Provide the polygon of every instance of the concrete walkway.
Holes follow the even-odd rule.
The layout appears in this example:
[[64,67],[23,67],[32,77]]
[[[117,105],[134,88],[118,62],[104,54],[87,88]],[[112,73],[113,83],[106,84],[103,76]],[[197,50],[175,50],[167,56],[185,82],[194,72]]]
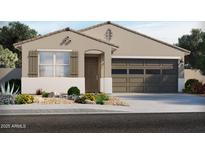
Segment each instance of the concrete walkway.
[[191,95],[181,94],[113,94],[114,96],[118,96],[129,104],[129,106],[119,106],[103,105],[81,104],[70,104],[66,105],[62,104],[48,105],[35,104],[21,105],[0,105],[0,115],[32,115],[55,114],[98,114],[121,113],[163,113],[186,112],[205,112],[205,97]]

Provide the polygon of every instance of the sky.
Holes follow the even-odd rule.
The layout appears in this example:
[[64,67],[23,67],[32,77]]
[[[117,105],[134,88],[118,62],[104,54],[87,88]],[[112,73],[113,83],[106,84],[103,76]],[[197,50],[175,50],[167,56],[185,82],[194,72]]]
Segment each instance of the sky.
[[[173,44],[178,42],[178,38],[185,34],[190,34],[191,29],[195,28],[199,28],[205,31],[205,22],[189,21],[181,21],[183,22],[175,21],[113,21],[113,23],[116,23],[136,31],[147,35],[166,42]],[[23,23],[36,30],[41,35],[54,31],[64,28],[69,27],[76,30],[104,22],[105,21],[20,21]],[[4,25],[8,24],[8,22],[2,21],[0,21],[0,28]]]

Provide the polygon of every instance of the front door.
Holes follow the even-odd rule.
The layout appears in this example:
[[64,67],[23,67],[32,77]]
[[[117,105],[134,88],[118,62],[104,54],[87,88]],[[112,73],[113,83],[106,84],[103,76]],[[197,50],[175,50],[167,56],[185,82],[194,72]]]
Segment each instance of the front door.
[[99,92],[99,74],[98,65],[99,67],[98,62],[98,57],[86,57],[85,60],[85,91],[88,92]]

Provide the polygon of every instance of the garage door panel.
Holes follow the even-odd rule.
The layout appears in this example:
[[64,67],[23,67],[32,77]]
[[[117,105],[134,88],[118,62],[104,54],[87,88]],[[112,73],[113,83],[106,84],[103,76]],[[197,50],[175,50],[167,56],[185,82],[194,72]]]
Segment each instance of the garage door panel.
[[144,87],[142,86],[131,86],[128,88],[128,92],[137,93],[143,93],[144,91]]
[[118,87],[114,86],[113,89],[114,92],[127,92],[125,85],[124,87]]
[[127,65],[129,68],[129,66],[133,67],[138,66],[144,66],[144,60],[140,59],[135,60],[137,59],[131,59],[127,61]]
[[125,86],[126,88],[127,84],[126,82],[125,82],[113,82],[113,86]]
[[174,75],[167,76],[169,75],[165,76],[162,77],[162,82],[161,80],[162,84],[164,84],[169,83],[174,84],[178,81],[176,81],[177,77]]
[[144,83],[144,77],[130,77],[129,79],[128,77],[128,82],[132,83],[139,82]]
[[150,93],[156,93],[160,91],[160,90],[159,86],[152,86],[148,85],[150,86],[145,86],[145,92]]
[[128,71],[117,70],[111,71],[115,73],[113,75],[112,73],[113,81],[113,92],[129,92],[144,93],[142,92],[151,93],[168,93],[177,92],[178,74],[178,60],[174,60],[168,59],[164,60],[156,59],[120,59],[118,60],[114,60],[112,65],[112,69],[125,69]]
[[127,86],[144,86],[144,82],[133,82],[131,83],[127,83]]
[[154,83],[160,83],[161,81],[161,76],[156,75],[158,76],[151,75],[153,76],[146,76],[145,79],[145,83],[149,84]]
[[173,66],[171,67],[177,68],[178,64],[177,60],[171,60],[167,59],[169,60],[165,59],[167,60],[161,60],[162,67],[163,66]]
[[126,59],[112,59],[112,62],[113,66],[121,66],[128,65],[126,63]]
[[161,65],[160,60],[154,59],[148,59],[146,60],[145,61],[145,66],[160,66]]
[[122,76],[122,78],[118,77],[115,77],[112,79],[114,84],[115,82],[118,83],[122,82],[126,83],[127,82],[127,78],[123,78]]

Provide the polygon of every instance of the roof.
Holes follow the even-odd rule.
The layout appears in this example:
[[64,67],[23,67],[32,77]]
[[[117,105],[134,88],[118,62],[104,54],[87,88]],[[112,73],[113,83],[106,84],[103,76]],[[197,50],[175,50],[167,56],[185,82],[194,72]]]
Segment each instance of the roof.
[[174,48],[183,52],[190,53],[191,51],[185,49],[174,45],[168,43],[154,38],[138,32],[127,28],[117,24],[113,23],[109,21],[106,22],[92,26],[79,30],[79,32],[82,32],[92,29],[105,25],[110,24],[112,25],[120,28],[133,33],[141,36],[152,40],[165,45],[170,47]]
[[98,39],[82,33],[78,31],[73,30],[68,27],[69,28],[66,28],[56,31],[40,36],[37,36],[33,38],[22,41],[14,44],[14,47],[17,48],[21,46],[22,44],[30,42],[46,37],[59,33],[67,31],[70,31],[77,34],[91,39],[99,42],[102,43],[112,46],[116,48],[118,48],[118,46],[114,44]]

